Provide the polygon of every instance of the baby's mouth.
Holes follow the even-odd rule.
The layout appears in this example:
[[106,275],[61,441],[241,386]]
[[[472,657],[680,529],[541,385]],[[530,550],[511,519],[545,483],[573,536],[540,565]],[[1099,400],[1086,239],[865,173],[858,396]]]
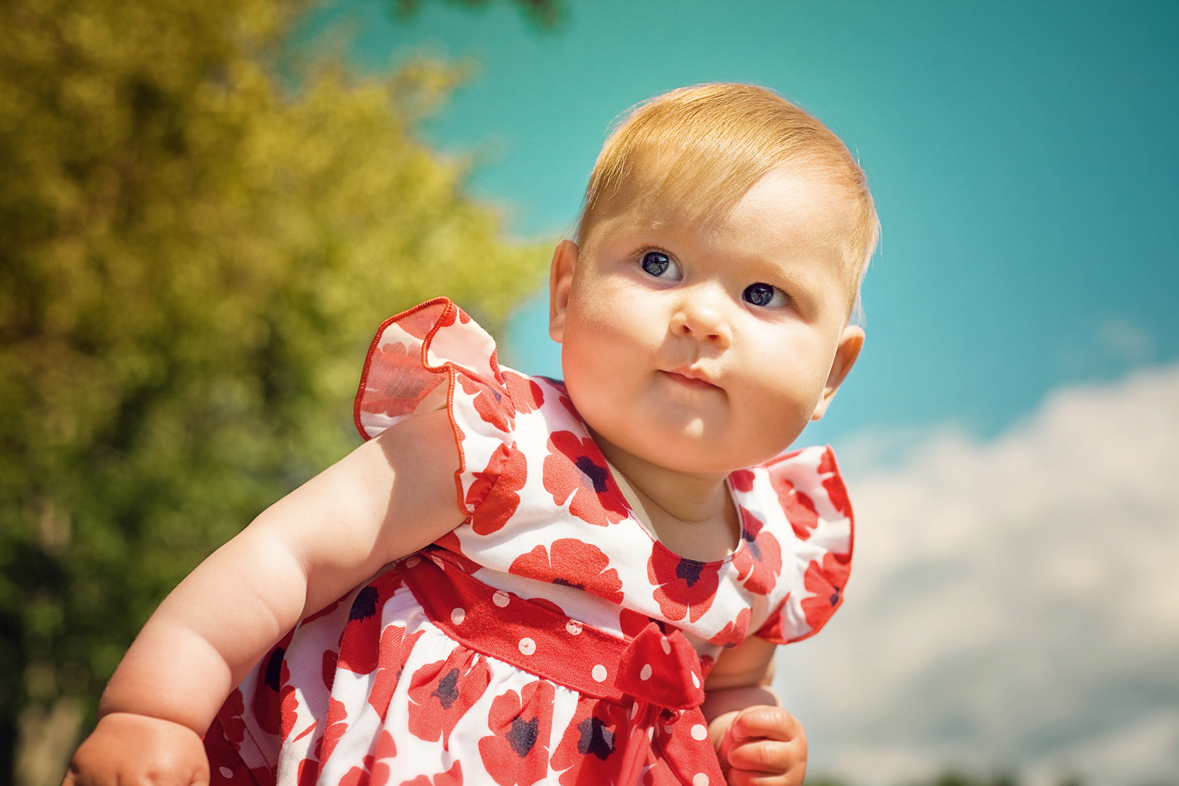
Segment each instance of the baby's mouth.
[[708,377],[700,371],[689,368],[680,368],[671,370],[666,370],[659,372],[672,382],[692,389],[707,390],[717,390],[719,386],[710,381]]

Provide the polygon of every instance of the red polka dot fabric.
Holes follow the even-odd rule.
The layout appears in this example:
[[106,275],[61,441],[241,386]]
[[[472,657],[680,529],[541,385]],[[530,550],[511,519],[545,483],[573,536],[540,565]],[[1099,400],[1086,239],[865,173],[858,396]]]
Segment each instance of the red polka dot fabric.
[[531,784],[722,784],[699,708],[706,672],[720,652],[754,634],[782,645],[816,633],[841,603],[852,550],[852,512],[833,455],[828,448],[809,448],[730,475],[729,488],[741,518],[742,537],[731,557],[711,563],[683,559],[652,538],[633,511],[560,382],[501,369],[491,337],[449,300],[437,298],[382,324],[368,355],[355,408],[356,425],[367,439],[414,413],[447,407],[462,462],[455,476],[456,503],[468,515],[463,524],[424,551],[401,560],[375,580],[303,622],[272,650],[230,697],[206,738],[214,783],[237,784]]

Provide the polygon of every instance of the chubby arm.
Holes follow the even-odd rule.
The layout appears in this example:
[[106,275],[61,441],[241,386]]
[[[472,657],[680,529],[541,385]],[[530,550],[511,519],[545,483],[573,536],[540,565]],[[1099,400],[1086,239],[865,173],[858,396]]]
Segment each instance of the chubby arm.
[[805,733],[797,720],[779,706],[779,699],[770,687],[773,671],[773,656],[777,646],[752,635],[740,646],[722,652],[705,683],[706,699],[702,708],[709,725],[710,737],[717,751],[723,772],[731,786],[801,786],[805,775],[807,751]]
[[[462,523],[453,477],[459,462],[447,413],[441,410],[405,420],[364,445],[263,512],[247,528],[208,558],[166,598],[139,634],[110,681],[100,703],[98,729],[76,755],[67,780],[81,784],[135,781],[84,777],[86,747],[107,733],[134,739],[145,719],[165,722],[148,725],[156,729],[171,729],[179,739],[203,735],[228,694],[275,642],[300,619],[319,610],[378,572],[387,563],[423,547]],[[109,753],[109,745],[91,748]]]

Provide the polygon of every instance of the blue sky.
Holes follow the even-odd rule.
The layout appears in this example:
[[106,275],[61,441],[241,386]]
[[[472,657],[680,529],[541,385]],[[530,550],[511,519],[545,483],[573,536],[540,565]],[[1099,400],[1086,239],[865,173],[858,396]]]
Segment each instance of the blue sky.
[[[475,74],[421,130],[428,145],[474,159],[470,191],[505,212],[509,232],[520,237],[556,239],[572,227],[586,178],[611,122],[630,106],[666,89],[707,81],[746,81],[770,86],[814,113],[845,140],[867,170],[883,224],[883,243],[864,284],[868,339],[862,358],[826,418],[801,436],[804,442],[832,442],[843,458],[857,514],[856,553],[846,603],[822,634],[780,652],[777,686],[809,732],[812,773],[837,775],[858,786],[908,784],[952,766],[1018,772],[1027,786],[1055,786],[1074,775],[1105,786],[1179,785],[1179,526],[1179,145],[1179,2],[1068,2],[583,0],[571,2],[562,28],[540,35],[503,1],[475,13],[428,0],[410,22],[393,20],[381,0],[344,0],[327,17],[349,19],[354,35],[348,55],[362,69],[385,70],[417,52],[474,63]],[[504,355],[525,372],[560,375],[557,347],[546,338],[544,298],[536,298],[510,323]]]
[[[428,1],[411,20],[395,20],[379,0],[350,0],[339,7],[353,25],[352,62],[379,71],[417,52],[474,63],[476,72],[422,131],[427,143],[454,154],[473,155],[472,192],[508,211],[508,229],[521,237],[557,237],[572,225],[590,167],[611,121],[630,106],[665,89],[705,81],[748,81],[772,87],[817,115],[847,142],[869,174],[883,226],[883,244],[863,287],[869,337],[864,354],[828,418],[802,439],[835,442],[851,433],[913,429],[949,423],[986,437],[1030,415],[1049,390],[1063,384],[1118,379],[1133,368],[1168,363],[1178,356],[1179,149],[1175,143],[1179,114],[1179,5],[1171,3],[707,2],[700,0],[603,0],[568,3],[565,23],[552,33],[537,33],[514,7],[502,2],[477,12]],[[559,375],[558,353],[543,331],[544,302],[536,301],[511,324],[505,355],[525,371]]]

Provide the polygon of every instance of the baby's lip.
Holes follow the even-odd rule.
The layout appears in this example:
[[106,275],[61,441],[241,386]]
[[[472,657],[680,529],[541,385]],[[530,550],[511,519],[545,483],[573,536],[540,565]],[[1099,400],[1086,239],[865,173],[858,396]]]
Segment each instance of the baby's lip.
[[703,388],[719,388],[713,376],[702,369],[690,366],[683,366],[661,371],[679,383],[692,387]]

